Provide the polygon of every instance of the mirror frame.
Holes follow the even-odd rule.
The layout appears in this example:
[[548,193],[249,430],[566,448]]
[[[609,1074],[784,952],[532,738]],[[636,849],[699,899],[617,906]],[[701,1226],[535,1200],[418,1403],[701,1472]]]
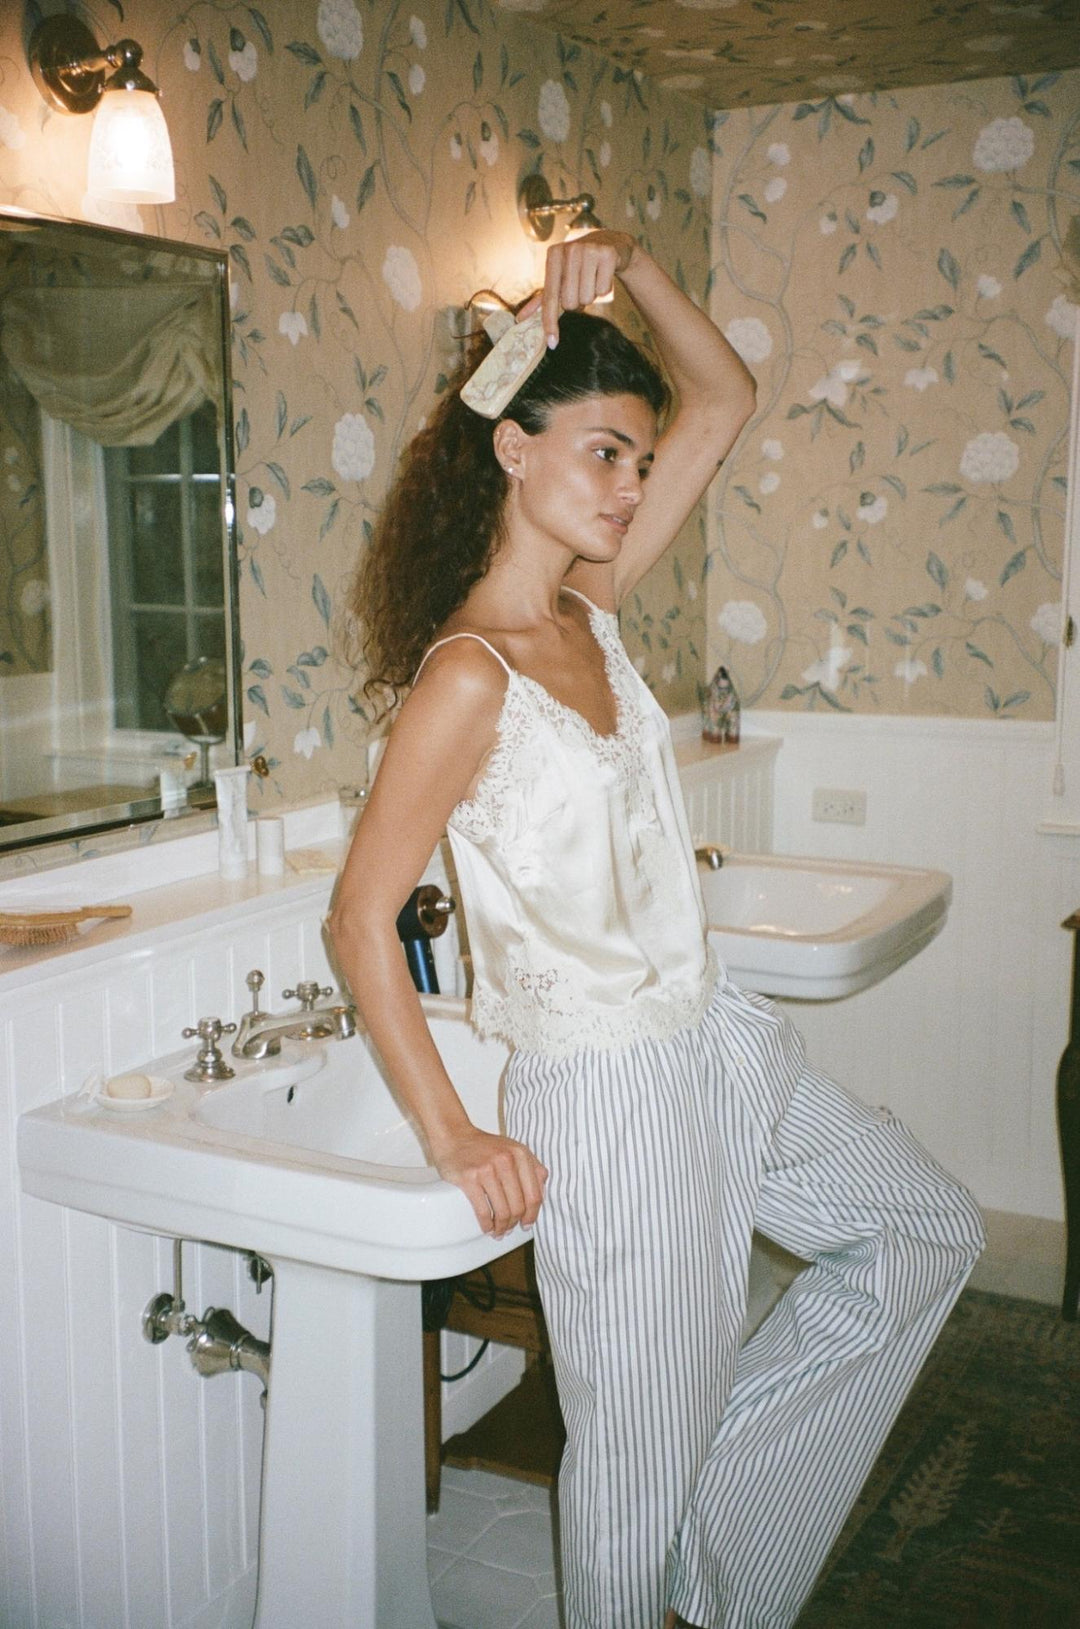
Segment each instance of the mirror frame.
[[[222,414],[218,437],[222,476],[221,534],[223,562],[226,679],[229,725],[223,742],[231,744],[232,764],[241,763],[243,730],[233,401],[229,259],[224,251],[171,239],[5,207],[0,209],[0,232],[62,229],[77,248],[80,243],[109,244],[136,253],[144,249],[177,253],[205,262],[215,270],[221,323]],[[201,795],[199,802],[166,810],[159,795],[0,826],[0,855],[42,845],[64,843],[124,827],[137,827],[151,821],[184,819],[214,810],[213,792]]]

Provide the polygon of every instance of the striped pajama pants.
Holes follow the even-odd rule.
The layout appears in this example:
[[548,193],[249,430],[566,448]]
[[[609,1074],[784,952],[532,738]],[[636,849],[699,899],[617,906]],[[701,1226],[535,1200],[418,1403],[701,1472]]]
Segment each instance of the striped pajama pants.
[[[506,1130],[531,1148],[551,1172],[535,1236],[537,1272],[567,1436],[558,1488],[566,1629],[659,1629],[668,1606],[702,1629],[778,1629],[794,1621],[908,1390],[983,1246],[982,1223],[972,1200],[886,1111],[869,1109],[805,1066],[801,1040],[786,1018],[765,999],[743,993],[723,978],[702,1021],[669,1040],[640,1042],[622,1051],[584,1050],[567,1059],[515,1052],[506,1077]],[[755,1228],[809,1262],[751,1341],[741,1348],[751,1234]]]

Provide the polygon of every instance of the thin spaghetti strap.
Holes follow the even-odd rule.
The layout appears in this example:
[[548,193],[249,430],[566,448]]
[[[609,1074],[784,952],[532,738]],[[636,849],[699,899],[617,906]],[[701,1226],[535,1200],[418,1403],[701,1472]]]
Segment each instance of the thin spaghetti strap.
[[428,647],[423,656],[414,676],[413,684],[418,678],[429,656],[437,649],[453,641],[461,639],[472,639],[482,644],[497,660],[510,676],[515,671],[502,655],[482,636],[468,631],[462,631],[450,635],[436,641]]
[[580,591],[563,584],[561,587],[561,591],[572,595],[580,600],[591,610],[603,612],[603,608],[599,606],[591,599]]

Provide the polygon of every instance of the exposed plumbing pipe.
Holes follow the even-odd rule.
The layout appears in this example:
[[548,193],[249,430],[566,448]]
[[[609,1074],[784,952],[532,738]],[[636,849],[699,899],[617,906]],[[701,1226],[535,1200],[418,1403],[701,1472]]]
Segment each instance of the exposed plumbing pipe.
[[[187,1312],[183,1298],[182,1273],[182,1239],[173,1240],[173,1292],[160,1292],[147,1304],[142,1317],[142,1329],[145,1340],[158,1345],[174,1334],[189,1336],[186,1349],[196,1370],[204,1377],[240,1370],[256,1374],[264,1385],[263,1402],[270,1375],[271,1345],[246,1330],[228,1309],[209,1307],[200,1319]],[[252,1271],[260,1290],[266,1264],[260,1263],[259,1275]]]

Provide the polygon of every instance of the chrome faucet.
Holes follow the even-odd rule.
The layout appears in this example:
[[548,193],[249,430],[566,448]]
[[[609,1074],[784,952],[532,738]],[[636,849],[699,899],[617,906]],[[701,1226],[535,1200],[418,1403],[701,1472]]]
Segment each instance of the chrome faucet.
[[347,1039],[356,1033],[357,1022],[356,1008],[350,1003],[339,1003],[320,1007],[315,1004],[319,999],[332,994],[331,987],[320,987],[317,981],[298,982],[296,988],[283,991],[283,999],[297,998],[301,1003],[300,1010],[285,1014],[276,1014],[260,1011],[259,993],[265,981],[263,973],[256,969],[248,974],[245,981],[252,995],[252,1009],[241,1017],[232,1049],[233,1055],[250,1060],[261,1060],[280,1053],[282,1039],[316,1040]]
[[704,863],[711,870],[718,870],[722,867],[726,850],[722,846],[711,844],[703,844],[694,847],[694,856],[696,861]]

